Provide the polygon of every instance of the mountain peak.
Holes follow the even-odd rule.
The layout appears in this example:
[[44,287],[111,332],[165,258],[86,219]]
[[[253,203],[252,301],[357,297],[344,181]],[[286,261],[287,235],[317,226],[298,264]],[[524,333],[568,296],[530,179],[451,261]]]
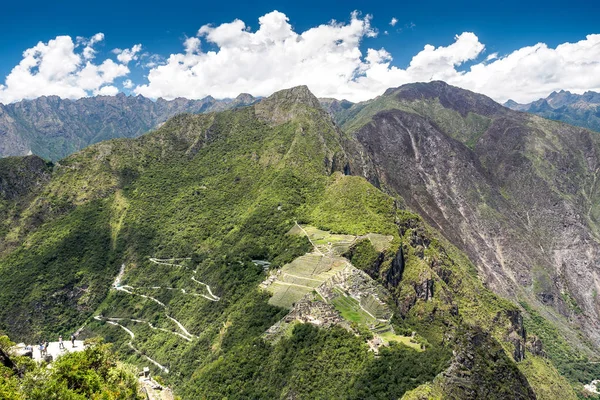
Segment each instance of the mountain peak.
[[442,81],[433,81],[429,82],[420,82],[407,84],[396,88],[388,89],[383,95],[388,96],[394,95],[400,100],[410,101],[434,99],[438,99],[443,106],[458,111],[461,115],[465,115],[469,112],[474,112],[481,115],[490,116],[505,112],[505,108],[487,96],[464,89],[450,85]]
[[255,98],[251,94],[247,93],[240,93],[235,99],[235,100],[247,102],[248,101],[252,102]]
[[265,99],[265,101],[269,102],[273,101],[285,103],[292,105],[293,104],[303,104],[315,108],[320,108],[320,104],[317,98],[309,89],[306,85],[302,85],[286,89],[281,90],[274,93],[270,96]]
[[256,115],[264,120],[274,124],[279,124],[288,121],[298,114],[304,112],[306,107],[321,110],[321,106],[316,96],[310,91],[306,85],[301,85],[293,88],[281,90],[274,93],[270,96],[257,103],[255,107]]

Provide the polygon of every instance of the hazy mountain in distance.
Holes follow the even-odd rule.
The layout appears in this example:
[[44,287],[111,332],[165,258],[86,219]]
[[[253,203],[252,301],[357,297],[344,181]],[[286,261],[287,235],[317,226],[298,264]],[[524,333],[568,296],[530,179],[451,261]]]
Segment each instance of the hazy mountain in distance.
[[209,96],[200,100],[190,100],[182,98],[167,100],[160,98],[156,101],[140,96],[127,96],[121,93],[115,96],[98,96],[76,100],[62,99],[57,96],[43,96],[33,100],[26,100],[6,105],[0,104],[0,157],[19,155],[34,154],[49,160],[56,161],[85,147],[104,140],[136,137],[153,129],[174,115],[182,113],[200,113],[225,110],[251,104],[257,100],[248,94],[242,94],[234,99],[217,100]]
[[579,126],[600,132],[600,93],[588,91],[581,95],[572,93],[568,91],[560,90],[562,91],[552,93],[546,98],[525,104],[520,104],[512,100],[507,101],[504,105],[514,110],[532,113],[546,118],[563,122],[573,125]]

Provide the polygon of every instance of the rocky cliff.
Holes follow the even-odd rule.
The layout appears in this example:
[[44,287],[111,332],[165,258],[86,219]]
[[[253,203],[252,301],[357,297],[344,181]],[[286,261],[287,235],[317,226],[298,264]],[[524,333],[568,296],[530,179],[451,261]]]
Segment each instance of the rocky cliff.
[[488,287],[499,293],[531,302],[546,316],[561,325],[574,342],[578,342],[577,335],[570,327],[578,325],[595,344],[600,343],[599,304],[596,296],[600,289],[599,260],[600,251],[599,208],[600,192],[596,182],[600,164],[600,139],[594,132],[507,109],[489,98],[439,82],[408,85],[388,90],[385,95],[369,102],[357,104],[335,116],[341,125],[362,147],[356,151],[351,167],[352,173],[364,176],[387,192],[400,196],[409,208],[421,215],[455,245],[467,253],[477,266]]

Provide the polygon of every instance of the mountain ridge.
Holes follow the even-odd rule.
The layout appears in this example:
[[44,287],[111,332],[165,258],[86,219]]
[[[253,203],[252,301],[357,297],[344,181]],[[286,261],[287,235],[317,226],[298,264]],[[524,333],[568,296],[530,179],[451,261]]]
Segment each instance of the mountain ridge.
[[50,160],[56,161],[91,144],[104,140],[123,137],[135,137],[154,129],[170,117],[183,112],[196,113],[219,111],[251,104],[257,100],[248,94],[241,94],[235,99],[217,100],[209,96],[200,100],[190,100],[182,98],[167,100],[160,98],[154,101],[140,95],[128,96],[121,93],[115,96],[99,96],[75,100],[63,99],[57,96],[43,96],[36,99],[23,101],[0,106],[0,156],[23,155],[33,153]]
[[564,90],[553,92],[545,98],[539,99],[530,103],[520,104],[512,100],[507,101],[504,105],[514,110],[526,112],[534,114],[550,119],[567,123],[571,125],[579,126],[600,132],[600,93],[592,91],[587,91],[582,94],[575,94]]

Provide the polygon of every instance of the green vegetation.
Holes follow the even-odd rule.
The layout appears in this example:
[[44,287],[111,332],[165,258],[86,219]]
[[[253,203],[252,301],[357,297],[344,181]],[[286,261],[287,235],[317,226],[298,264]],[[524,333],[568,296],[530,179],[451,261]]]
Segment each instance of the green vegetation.
[[[176,116],[155,132],[133,140],[115,140],[94,145],[61,161],[54,169],[51,180],[40,187],[39,194],[3,225],[6,232],[15,232],[15,245],[0,256],[0,329],[27,340],[71,332],[86,323],[81,335],[105,337],[125,362],[151,367],[184,398],[399,398],[406,392],[429,383],[452,362],[452,350],[463,344],[457,334],[461,330],[478,329],[488,333],[485,348],[477,349],[480,358],[491,348],[498,362],[478,364],[482,384],[496,388],[494,379],[506,372],[504,386],[520,381],[519,368],[511,358],[515,347],[506,337],[518,329],[510,319],[519,309],[485,289],[468,258],[433,233],[417,215],[396,209],[403,202],[386,194],[361,177],[342,175],[347,156],[342,144],[346,137],[338,131],[310,94],[300,88],[274,95],[253,107],[213,114]],[[321,330],[309,324],[296,323],[274,344],[263,339],[265,332],[287,314],[291,305],[348,264],[341,254],[389,290],[382,298],[395,314],[391,323],[377,321],[364,310],[379,318],[381,304],[339,293],[333,303],[345,318],[359,326],[354,333],[339,327]],[[376,357],[365,341],[374,332],[390,344]],[[266,260],[277,277],[265,292],[258,287],[266,279],[264,268],[251,260]],[[84,380],[93,383],[80,390],[101,390],[109,379],[100,372]],[[150,258],[186,258],[173,265],[153,263]],[[125,268],[118,290],[110,287],[122,264]],[[301,225],[325,257],[318,254],[307,237],[296,233]],[[480,127],[484,122],[473,120],[470,127]],[[76,360],[84,368],[90,368],[83,358]],[[147,358],[165,367],[161,372]],[[65,368],[61,379],[71,379]]]
[[593,362],[586,356],[572,347],[558,330],[558,329],[549,322],[525,302],[521,301],[520,304],[526,311],[524,322],[525,327],[529,333],[537,335],[541,340],[544,345],[544,351],[562,375],[570,382],[574,384],[576,383],[587,384],[600,376],[600,364]]
[[414,389],[421,382],[431,381],[436,375],[447,367],[450,354],[447,349],[436,347],[423,352],[418,352],[403,345],[392,343],[389,348],[383,348],[378,358],[372,360],[365,370],[364,374],[357,379],[350,398],[359,399],[381,399],[398,398],[407,391]]
[[342,293],[338,293],[338,296],[333,299],[333,304],[337,310],[341,313],[342,317],[347,320],[353,322],[360,324],[373,324],[376,320],[362,309],[358,301],[352,297],[346,296]]
[[266,288],[272,295],[269,303],[280,307],[291,308],[293,304],[299,300],[306,294],[312,291],[336,273],[342,270],[346,265],[345,261],[339,257],[327,257],[323,255],[311,253],[297,258],[290,263],[285,265],[277,272],[276,279]]
[[378,251],[373,245],[369,239],[363,239],[358,241],[353,247],[351,254],[348,254],[354,266],[364,271],[369,271],[375,266],[379,259],[382,251]]
[[372,118],[380,112],[390,110],[397,110],[422,116],[432,121],[449,136],[465,144],[470,148],[474,148],[477,141],[488,129],[492,121],[491,119],[469,111],[465,117],[455,110],[443,106],[438,99],[424,99],[409,101],[398,99],[397,95],[401,92],[401,89],[365,102],[356,104],[351,107],[340,112],[336,117],[336,121],[347,133],[353,133],[372,121]]
[[[17,370],[13,370],[0,364],[0,398],[10,400],[45,400],[49,399],[72,400],[99,399],[106,400],[143,400],[142,394],[138,387],[137,377],[134,368],[120,363],[116,359],[115,355],[110,351],[110,345],[104,344],[100,341],[88,341],[84,351],[66,354],[60,357],[49,366],[45,363],[37,364],[27,357],[19,356],[11,357]],[[0,350],[9,351],[7,347],[2,346]],[[8,343],[0,337],[0,343]]]

